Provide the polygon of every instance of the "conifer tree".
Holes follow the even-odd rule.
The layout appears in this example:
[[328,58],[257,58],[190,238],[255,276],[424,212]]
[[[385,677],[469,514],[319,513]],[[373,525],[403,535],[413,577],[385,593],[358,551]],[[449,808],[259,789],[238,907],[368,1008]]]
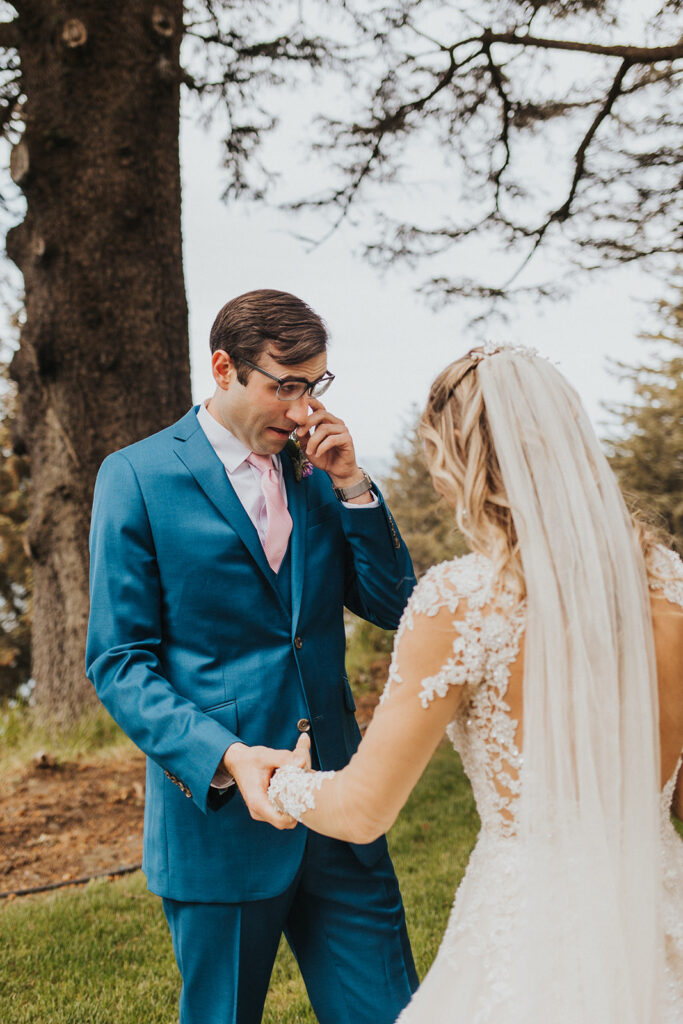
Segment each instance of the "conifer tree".
[[392,467],[384,488],[388,504],[392,510],[412,557],[418,578],[433,564],[466,552],[467,548],[464,539],[457,529],[453,512],[446,503],[434,490],[424,457],[422,442],[417,431],[418,412],[415,412],[404,442],[398,446],[393,459]]
[[636,507],[656,513],[664,529],[671,534],[678,552],[683,556],[683,287],[676,300],[658,303],[663,326],[658,332],[642,335],[644,342],[668,342],[668,352],[657,357],[646,365],[629,366],[621,363],[614,363],[615,373],[632,383],[634,397],[631,402],[610,409],[618,418],[617,436],[608,439],[609,458],[626,496]]

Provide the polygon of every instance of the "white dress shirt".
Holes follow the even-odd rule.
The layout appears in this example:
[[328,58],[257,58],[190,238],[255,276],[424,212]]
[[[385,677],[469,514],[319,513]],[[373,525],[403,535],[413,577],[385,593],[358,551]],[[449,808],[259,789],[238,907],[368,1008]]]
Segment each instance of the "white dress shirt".
[[[224,467],[229,480],[246,512],[257,530],[261,543],[265,542],[267,523],[266,503],[261,484],[261,471],[246,461],[251,451],[224,426],[214,418],[208,410],[205,402],[201,403],[196,417],[208,440]],[[214,788],[225,789],[234,784],[234,780],[221,763],[217,769],[211,784]],[[279,455],[272,455],[272,461],[278,475],[279,486],[287,506],[287,494]],[[372,492],[373,501],[365,504],[343,503],[345,507],[352,509],[365,509],[377,507],[379,503],[377,496]]]
[[[267,523],[266,503],[261,484],[262,473],[259,469],[246,461],[252,451],[211,415],[204,401],[198,410],[197,417],[200,425],[217,455],[224,466],[227,476],[247,514],[256,528],[262,544],[265,542]],[[281,492],[287,507],[287,495],[279,456],[272,456],[272,461],[277,473]]]
[[[201,404],[197,414],[198,421],[214,450],[225,468],[228,478],[245,510],[256,528],[263,545],[266,535],[267,520],[265,499],[261,486],[261,471],[246,461],[251,451],[226,428],[211,415],[206,406],[206,401]],[[272,461],[277,472],[280,487],[286,506],[289,504],[279,455],[272,455]],[[376,508],[380,503],[373,490],[372,495],[373,501],[362,504],[343,502],[344,507],[354,510]]]

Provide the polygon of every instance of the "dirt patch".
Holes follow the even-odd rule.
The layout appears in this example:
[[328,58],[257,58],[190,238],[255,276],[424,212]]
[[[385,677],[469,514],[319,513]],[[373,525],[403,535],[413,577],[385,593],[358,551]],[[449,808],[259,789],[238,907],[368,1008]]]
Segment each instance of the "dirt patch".
[[[0,895],[59,882],[68,882],[141,864],[144,799],[145,759],[141,753],[135,752],[119,758],[93,759],[56,763],[48,754],[38,758],[21,774],[5,779],[0,794]],[[362,729],[371,718],[378,695],[368,694],[357,698],[357,718]]]
[[0,796],[0,894],[58,882],[65,882],[141,863],[145,764],[143,754],[134,753],[122,759],[90,760],[56,764],[48,757],[8,781]]

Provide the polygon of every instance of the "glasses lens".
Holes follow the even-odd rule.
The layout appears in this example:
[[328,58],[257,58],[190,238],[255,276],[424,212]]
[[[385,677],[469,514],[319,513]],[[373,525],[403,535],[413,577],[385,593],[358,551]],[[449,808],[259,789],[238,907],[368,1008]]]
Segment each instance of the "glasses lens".
[[291,401],[299,399],[307,390],[306,384],[299,382],[286,382],[279,385],[277,396],[281,401]]
[[318,381],[312,388],[310,392],[313,397],[318,397],[324,394],[328,389],[334,378],[331,376]]

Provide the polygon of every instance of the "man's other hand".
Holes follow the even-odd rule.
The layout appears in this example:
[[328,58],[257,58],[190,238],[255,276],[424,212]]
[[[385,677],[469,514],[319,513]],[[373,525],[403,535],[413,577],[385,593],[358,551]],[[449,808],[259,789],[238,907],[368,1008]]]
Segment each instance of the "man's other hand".
[[292,753],[292,759],[290,763],[298,767],[305,769],[311,769],[312,765],[310,752],[311,748],[310,736],[306,733],[302,733]]

